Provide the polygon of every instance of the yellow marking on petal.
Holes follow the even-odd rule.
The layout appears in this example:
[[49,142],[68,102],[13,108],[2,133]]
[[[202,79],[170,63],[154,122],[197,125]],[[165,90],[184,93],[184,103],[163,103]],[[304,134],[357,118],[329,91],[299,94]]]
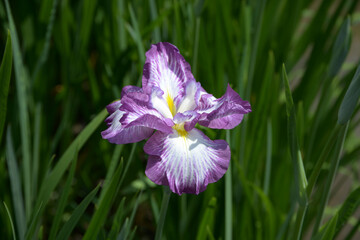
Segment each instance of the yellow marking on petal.
[[184,123],[180,124],[175,124],[173,127],[173,129],[175,129],[181,137],[185,138],[188,134],[188,133],[184,128]]
[[174,117],[176,113],[176,107],[174,103],[173,98],[168,94],[167,93],[166,100],[168,105],[171,113]]

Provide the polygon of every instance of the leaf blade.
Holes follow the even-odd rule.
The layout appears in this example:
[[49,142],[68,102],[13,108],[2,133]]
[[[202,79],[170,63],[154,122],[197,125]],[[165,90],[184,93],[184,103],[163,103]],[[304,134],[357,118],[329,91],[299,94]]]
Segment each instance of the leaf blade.
[[7,40],[6,42],[5,49],[0,69],[0,145],[1,143],[2,137],[5,124],[7,107],[7,101],[11,76],[12,64],[12,52],[11,37],[9,29],[8,31]]

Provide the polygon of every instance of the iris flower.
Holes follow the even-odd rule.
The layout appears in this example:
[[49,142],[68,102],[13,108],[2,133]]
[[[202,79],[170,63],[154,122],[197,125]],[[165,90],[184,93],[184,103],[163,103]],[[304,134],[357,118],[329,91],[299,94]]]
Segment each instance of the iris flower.
[[208,184],[216,182],[224,175],[228,168],[231,155],[228,143],[223,140],[211,140],[201,131],[194,126],[197,124],[214,129],[232,129],[242,121],[244,115],[252,111],[249,102],[243,100],[228,84],[226,92],[222,97],[217,99],[211,94],[207,93],[195,79],[191,72],[191,68],[174,45],[165,42],[161,42],[152,46],[146,54],[146,60],[143,71],[142,82],[142,88],[134,86],[125,86],[122,91],[120,99],[107,106],[110,116],[105,120],[109,128],[102,132],[102,137],[112,143],[119,144],[133,143],[149,138],[144,146],[144,151],[149,155],[145,173],[150,180],[159,185],[166,185],[170,187],[171,191],[180,195],[184,193],[198,194],[206,189]]

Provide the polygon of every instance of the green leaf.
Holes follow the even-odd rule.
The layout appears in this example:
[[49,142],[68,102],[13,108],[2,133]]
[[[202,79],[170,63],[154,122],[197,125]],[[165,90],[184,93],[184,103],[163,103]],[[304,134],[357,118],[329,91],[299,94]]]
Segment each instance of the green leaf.
[[33,80],[35,80],[37,76],[38,73],[43,65],[46,61],[47,59],[50,46],[50,42],[53,28],[55,20],[57,6],[58,4],[58,0],[53,0],[53,3],[51,9],[50,18],[47,27],[45,38],[45,42],[40,56],[36,64],[35,69],[33,75]]
[[252,183],[248,184],[260,198],[264,208],[266,212],[266,214],[262,220],[266,223],[264,227],[266,231],[265,232],[266,236],[270,239],[273,239],[275,236],[275,223],[276,221],[274,207],[273,207],[271,202],[267,195],[263,192],[261,188],[260,188],[256,185]]
[[50,232],[49,239],[55,239],[55,237],[58,231],[63,214],[69,195],[70,195],[71,185],[73,181],[74,176],[76,167],[78,153],[76,151],[74,159],[71,166],[70,171],[60,198],[59,203],[57,207],[56,213],[54,218]]
[[331,187],[335,178],[339,164],[340,159],[344,144],[349,124],[349,122],[345,125],[341,126],[335,146],[330,157],[331,163],[330,161],[330,166],[326,181],[325,186],[322,192],[321,191],[321,196],[320,203],[317,208],[317,213],[313,231],[312,235],[315,236],[322,221],[324,211],[329,199]]
[[210,200],[208,205],[203,215],[202,216],[201,222],[199,227],[198,230],[196,239],[199,240],[205,240],[207,236],[207,230],[208,228],[212,229],[213,227],[215,215],[215,210],[217,202],[216,198],[214,197],[213,196]]
[[8,168],[10,179],[10,183],[11,187],[13,204],[14,208],[16,225],[19,239],[24,239],[26,230],[26,222],[24,206],[23,197],[21,187],[21,180],[18,167],[14,149],[13,145],[12,134],[9,126],[7,130],[6,149],[6,156]]
[[91,27],[93,26],[94,18],[95,11],[97,3],[97,0],[87,1],[89,0],[83,0],[82,11],[82,15],[80,28],[79,26],[80,34],[80,42],[81,50],[84,51],[87,47],[88,44],[91,31]]
[[336,228],[338,220],[338,214],[336,214],[329,222],[324,225],[322,229],[314,238],[314,240],[323,240],[334,239],[335,228]]
[[335,127],[332,131],[329,137],[327,142],[324,147],[319,158],[317,160],[315,166],[312,171],[309,180],[307,188],[307,192],[308,196],[310,196],[312,192],[318,177],[320,174],[322,170],[322,168],[325,162],[328,158],[328,156],[333,148],[338,136],[339,127]]
[[303,200],[307,199],[306,189],[307,185],[307,180],[303,164],[301,153],[298,144],[296,128],[296,121],[295,110],[292,96],[286,72],[285,65],[283,65],[282,71],[285,88],[286,102],[286,107],[288,119],[288,133],[290,148],[291,157],[292,157],[295,176],[295,184],[298,184],[297,188],[299,192],[299,197]]
[[116,239],[117,234],[119,233],[120,229],[124,214],[124,212],[125,196],[121,201],[114,217],[111,230],[108,236],[108,239]]
[[29,126],[28,105],[29,100],[27,94],[26,88],[29,83],[29,79],[22,59],[20,46],[17,34],[15,25],[9,5],[8,0],[5,0],[6,9],[8,17],[9,25],[11,36],[13,52],[14,62],[16,81],[17,95],[19,107],[18,109],[19,113],[20,125],[20,129],[22,145],[22,154],[23,160],[22,162],[24,175],[23,179],[25,192],[25,205],[26,219],[29,220],[32,209],[32,199],[31,168],[30,137]]
[[33,178],[32,185],[33,183],[32,189],[34,198],[36,195],[37,197],[38,185],[39,172],[40,160],[40,156],[39,158],[40,152],[40,142],[41,130],[41,126],[42,108],[40,104],[36,105],[34,120],[34,129],[33,150],[33,156],[32,161],[33,159],[32,166]]
[[7,102],[9,87],[11,77],[12,65],[12,52],[11,37],[9,29],[3,57],[0,69],[0,145],[1,143],[2,137],[5,124],[7,108]]
[[342,125],[349,121],[357,105],[358,100],[360,96],[360,65],[359,65],[353,78],[348,88],[340,107],[338,114],[338,123]]
[[342,227],[346,224],[349,219],[354,213],[359,206],[360,204],[360,187],[358,187],[350,194],[342,205],[340,209],[337,214],[338,216],[338,220],[336,225],[335,236],[341,231]]
[[104,193],[102,193],[103,196],[99,202],[95,212],[91,220],[88,228],[84,236],[83,240],[96,238],[100,230],[105,223],[106,220],[113,201],[119,188],[119,182],[121,175],[123,167],[123,161],[121,161],[108,186],[106,189],[103,189]]
[[[142,66],[145,62],[145,52],[141,37],[141,36],[137,19],[136,17],[132,6],[130,2],[128,6],[128,7],[130,14],[132,26],[134,31],[131,35],[136,43],[138,50],[139,57],[140,61],[139,64]],[[140,83],[139,80],[137,85],[141,84]]]
[[294,170],[295,190],[296,195],[300,205],[300,208],[297,213],[297,217],[293,234],[293,238],[298,240],[301,238],[303,225],[308,205],[308,198],[306,190],[307,184],[307,180],[305,171],[302,159],[301,152],[298,145],[296,123],[296,118],[294,105],[289,83],[286,72],[285,65],[283,65],[282,72],[283,79],[285,87],[286,103],[286,108],[288,119],[288,139],[290,147],[290,152],[292,160]]
[[328,69],[328,76],[331,78],[335,77],[344,62],[350,48],[351,42],[351,25],[350,16],[348,16],[342,25],[337,36],[335,43],[332,50],[332,54]]
[[142,194],[142,192],[140,192],[140,193],[136,199],[135,203],[133,208],[129,219],[126,223],[125,228],[123,228],[123,232],[119,235],[123,236],[119,239],[131,239],[131,234],[133,233],[129,230],[131,230],[131,226],[134,220],[135,214],[137,210]]
[[266,165],[265,169],[264,186],[264,192],[267,196],[269,192],[270,180],[271,172],[272,154],[272,125],[271,120],[268,119],[267,124],[267,138],[266,157]]
[[8,216],[11,226],[13,238],[13,240],[16,240],[16,235],[13,222],[10,212],[5,202],[3,202],[4,205],[7,213],[8,215]]
[[[232,169],[231,165],[232,161],[230,161],[228,169],[226,173],[225,174],[225,240],[229,240],[232,239],[233,233],[233,220],[232,222],[233,214],[233,205],[232,196],[233,198],[232,191]],[[231,145],[230,138],[230,134],[229,130],[226,130],[226,140],[228,143],[230,147]]]
[[113,177],[114,172],[115,172],[118,165],[120,156],[123,146],[124,145],[116,145],[111,161],[110,165],[107,172],[105,179],[103,183],[102,190],[100,195],[99,202],[102,202],[102,198],[103,199],[105,194],[107,191],[108,185],[110,184]]
[[171,196],[171,192],[168,186],[164,186],[163,193],[163,197],[161,207],[159,220],[157,224],[156,232],[155,236],[155,240],[161,240],[162,238],[163,227],[164,225],[165,220],[168,207],[168,204]]
[[[107,114],[106,108],[99,113],[85,128],[67,149],[48,176],[44,180],[41,186],[40,190],[39,195],[36,202],[35,209],[41,213],[43,212],[43,208],[47,203],[50,197],[51,192],[55,189],[66,170],[73,159],[77,151],[82,148],[82,147],[88,139],[103,121]],[[27,238],[32,236],[35,227],[39,217],[35,217],[34,212],[33,215],[30,226],[32,226],[27,233]]]
[[[157,8],[155,0],[151,0],[149,1],[150,13],[152,22],[156,20],[158,17]],[[155,42],[159,42],[161,41],[160,28],[158,27],[154,27],[153,32],[153,37]]]
[[59,234],[56,239],[59,240],[64,240],[68,239],[70,235],[73,230],[88,206],[91,202],[95,196],[99,189],[100,185],[98,185],[95,189],[90,192],[84,199],[75,209],[69,220],[66,222],[60,231]]

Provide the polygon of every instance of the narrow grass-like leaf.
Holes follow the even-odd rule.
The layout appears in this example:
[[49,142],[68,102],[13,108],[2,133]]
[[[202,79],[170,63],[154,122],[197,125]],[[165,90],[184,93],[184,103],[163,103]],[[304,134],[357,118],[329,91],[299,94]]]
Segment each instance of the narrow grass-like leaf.
[[111,182],[111,180],[113,177],[114,172],[115,172],[118,165],[121,152],[123,148],[123,145],[116,145],[111,161],[110,165],[108,170],[103,184],[102,189],[99,200],[99,202],[101,202],[107,190],[108,186]]
[[[55,189],[66,170],[73,159],[77,151],[82,148],[82,147],[91,135],[98,127],[103,121],[107,114],[106,108],[99,113],[85,128],[67,149],[59,160],[54,168],[51,172],[42,183],[35,207],[35,209],[42,213],[44,208],[40,207],[46,205],[50,197],[51,192]],[[30,226],[34,226],[27,231],[27,236],[32,236],[35,227],[38,219],[33,212],[33,215]]]
[[32,80],[34,81],[36,78],[38,73],[45,62],[46,62],[48,55],[50,44],[51,37],[54,24],[55,20],[56,13],[58,2],[58,0],[53,0],[53,4],[51,10],[49,21],[47,27],[45,38],[45,42],[40,56],[36,64]]
[[23,166],[24,178],[23,178],[25,194],[25,207],[26,219],[29,220],[32,209],[32,195],[31,186],[32,188],[31,179],[31,165],[30,140],[28,108],[27,104],[29,100],[27,94],[26,87],[29,83],[27,73],[22,59],[20,46],[18,38],[14,21],[12,15],[8,0],[5,0],[6,9],[8,17],[12,43],[14,62],[16,81],[18,102],[19,106],[18,110],[19,113],[22,147]]
[[[230,161],[228,169],[225,175],[225,240],[231,240],[233,231],[232,226],[232,217],[233,211],[232,204],[232,170],[231,165],[232,161]],[[231,146],[230,139],[230,134],[229,130],[226,130],[226,141],[228,142],[229,146]]]
[[319,158],[316,162],[316,164],[312,171],[308,182],[307,191],[308,196],[310,196],[317,180],[318,176],[319,176],[322,169],[322,167],[331,151],[335,143],[338,136],[338,132],[339,128],[337,127],[335,128],[334,128],[326,144],[323,149],[321,154]]
[[198,55],[199,43],[200,27],[201,19],[199,18],[197,18],[196,21],[195,35],[194,44],[193,59],[192,70],[193,74],[195,77],[196,78],[197,69]]
[[347,240],[351,240],[355,239],[352,237],[357,233],[360,226],[360,219],[358,219],[357,223],[353,227],[346,237],[346,238],[343,239]]
[[135,144],[132,144],[132,148],[130,154],[130,155],[127,162],[123,173],[120,180],[119,185],[120,186],[121,186],[125,178],[127,172],[134,157],[135,150],[137,146],[137,143],[133,143]]
[[198,230],[196,239],[199,240],[205,240],[207,236],[207,229],[209,228],[211,233],[212,226],[213,227],[215,215],[215,210],[217,201],[215,197],[212,197],[202,217]]
[[[145,62],[145,52],[141,37],[141,36],[137,19],[134,12],[132,5],[129,3],[128,7],[130,14],[132,25],[132,26],[134,30],[135,36],[133,36],[134,40],[136,43],[138,50],[139,57],[140,61],[139,64],[142,66]],[[138,86],[140,83],[139,81]]]
[[245,94],[245,99],[249,99],[252,87],[253,77],[257,59],[257,54],[259,42],[262,26],[264,11],[266,3],[267,0],[258,0],[260,1],[256,1],[259,3],[255,10],[258,14],[254,14],[254,18],[257,18],[254,21],[254,27],[255,31],[252,39],[251,54],[249,68],[249,74],[247,86]]
[[12,231],[13,239],[14,240],[16,240],[16,235],[13,222],[10,212],[5,202],[3,202],[5,208],[10,222]]
[[82,8],[82,13],[81,24],[79,28],[80,32],[80,42],[81,50],[85,50],[87,47],[91,31],[91,27],[93,26],[94,16],[97,3],[97,0],[87,1],[88,0],[83,0],[82,3],[83,3]]
[[307,180],[303,164],[301,153],[298,144],[297,135],[295,110],[293,100],[285,67],[283,64],[282,70],[282,74],[285,87],[286,103],[286,107],[288,119],[288,139],[290,147],[290,152],[293,166],[294,170],[295,190],[296,195],[300,205],[300,210],[298,210],[297,215],[296,223],[294,231],[293,238],[298,240],[301,239],[303,224],[307,210],[308,204],[308,199],[306,190],[307,184]]
[[307,199],[307,195],[305,190],[307,186],[307,180],[303,164],[300,150],[298,144],[297,136],[296,131],[296,121],[295,110],[291,92],[289,85],[289,83],[286,72],[285,65],[283,65],[282,72],[283,79],[285,87],[286,103],[286,107],[288,119],[288,133],[290,148],[291,157],[292,157],[295,176],[295,181],[296,187],[299,192],[299,197],[303,200]]
[[135,228],[130,232],[128,239],[131,240],[134,238],[137,228],[137,226],[133,227]]
[[[158,18],[157,8],[155,0],[150,0],[149,2],[151,18],[152,20],[153,21]],[[155,27],[153,30],[153,38],[156,43],[161,41],[160,29],[159,27]]]
[[328,201],[330,194],[331,187],[335,177],[338,167],[341,155],[349,124],[349,122],[345,125],[341,126],[337,140],[331,156],[330,159],[331,159],[330,166],[325,185],[325,187],[322,193],[320,203],[318,209],[315,223],[312,235],[315,236],[317,233],[320,225],[322,221],[324,211]]
[[333,47],[332,52],[331,60],[328,67],[328,77],[331,78],[335,77],[344,62],[350,48],[351,38],[351,25],[350,16],[348,16],[342,25],[340,29]]
[[38,208],[34,208],[33,216],[32,214],[32,219],[36,219],[31,221],[25,236],[25,239],[28,240],[33,239],[34,232],[38,224],[38,222],[34,220],[36,220],[39,219],[41,214],[43,210],[43,205],[42,202]]
[[215,240],[215,238],[212,233],[208,225],[207,227],[207,237],[211,240]]
[[125,239],[125,238],[124,236],[127,229],[128,228],[129,218],[126,218],[124,223],[119,234],[118,233],[118,237],[115,239]]
[[353,78],[349,87],[348,88],[344,98],[341,104],[338,115],[338,123],[340,124],[344,124],[348,121],[349,121],[356,107],[358,100],[360,96],[360,65],[359,65]]
[[276,220],[275,216],[275,212],[270,200],[267,195],[263,192],[261,188],[260,188],[256,185],[252,183],[248,184],[253,190],[260,198],[264,208],[266,214],[265,215],[265,219],[264,220],[262,215],[261,219],[265,224],[264,223],[265,236],[269,239],[274,239],[275,235],[275,224]]
[[160,213],[159,221],[157,224],[156,232],[155,236],[155,240],[161,240],[162,238],[162,234],[165,220],[168,206],[169,200],[170,200],[171,192],[168,186],[164,186],[163,196]]
[[270,181],[271,171],[272,153],[272,127],[271,120],[268,120],[267,125],[267,139],[266,158],[265,176],[264,179],[264,193],[267,195],[269,191]]
[[338,220],[338,215],[336,214],[323,228],[314,238],[314,240],[325,240],[334,239],[335,228],[336,228]]
[[109,233],[107,238],[110,239],[115,239],[118,234],[120,230],[121,225],[124,214],[124,212],[125,196],[121,201],[119,205],[113,220],[111,231]]
[[60,198],[59,201],[54,219],[52,223],[52,226],[50,231],[49,240],[55,239],[59,227],[61,222],[66,205],[70,192],[71,188],[71,184],[72,184],[75,172],[77,160],[77,155],[78,153],[76,151],[74,159],[71,166],[65,185]]
[[14,208],[16,225],[18,236],[20,240],[24,239],[26,230],[26,220],[24,206],[23,197],[21,189],[21,180],[18,167],[14,149],[13,145],[12,134],[10,127],[9,126],[7,130],[6,149],[6,156],[11,187],[13,204]]
[[39,169],[40,161],[39,155],[40,149],[40,144],[41,126],[42,108],[40,104],[36,105],[34,120],[34,130],[33,151],[33,164],[32,168],[33,176],[32,182],[33,186],[32,187],[33,193],[33,197],[37,196],[38,186]]
[[0,143],[1,145],[3,132],[5,125],[6,116],[7,108],[7,102],[9,87],[11,75],[12,67],[12,52],[11,37],[9,29],[3,57],[0,69]]
[[359,206],[360,204],[360,187],[358,187],[350,194],[342,205],[337,215],[338,215],[338,220],[337,222],[334,236],[337,236],[343,227],[354,213]]
[[59,240],[64,240],[68,239],[70,235],[73,230],[88,206],[91,202],[95,196],[98,191],[100,186],[98,185],[95,189],[90,192],[84,199],[75,209],[69,220],[66,222],[60,231],[59,234],[56,239]]
[[[158,222],[160,213],[159,207],[154,196],[154,194],[150,194],[150,200],[152,211],[154,216],[155,222]],[[184,223],[185,224],[186,218],[186,212],[185,215],[183,210],[182,212],[182,218],[185,218],[185,219],[182,219],[181,223],[180,224],[180,232],[182,232],[183,228]],[[186,197],[186,195],[183,195],[182,199],[181,198],[182,204],[182,210],[185,204],[186,207],[186,202],[184,205],[184,201],[187,199],[183,200],[184,198],[183,197]]]
[[123,161],[121,161],[108,186],[105,190],[104,193],[104,197],[101,199],[102,201],[98,203],[95,213],[94,213],[88,228],[84,236],[83,240],[96,238],[100,230],[104,224],[106,220],[106,218],[110,209],[114,198],[119,188],[119,181],[122,174],[123,165]]
[[118,24],[115,24],[118,32],[118,45],[120,49],[121,50],[125,50],[127,46],[127,38],[125,29],[124,18],[124,13],[125,9],[124,4],[124,0],[118,0],[116,5],[116,23]]
[[135,203],[130,216],[129,221],[126,228],[124,235],[124,239],[128,239],[132,238],[130,237],[132,233],[130,230],[131,230],[131,227],[134,220],[135,214],[137,210],[142,194],[142,192],[140,192],[140,193],[136,199]]

